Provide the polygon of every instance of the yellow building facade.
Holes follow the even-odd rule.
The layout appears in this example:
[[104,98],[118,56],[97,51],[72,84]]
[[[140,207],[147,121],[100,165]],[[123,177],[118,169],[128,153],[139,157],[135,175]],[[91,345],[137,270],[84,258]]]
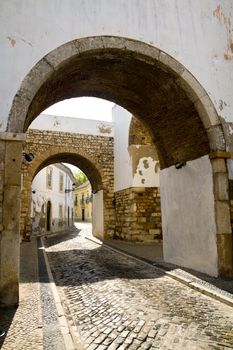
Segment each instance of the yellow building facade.
[[85,183],[77,187],[74,191],[74,207],[75,219],[76,221],[91,222],[92,220],[92,190],[91,185],[89,181],[86,181]]

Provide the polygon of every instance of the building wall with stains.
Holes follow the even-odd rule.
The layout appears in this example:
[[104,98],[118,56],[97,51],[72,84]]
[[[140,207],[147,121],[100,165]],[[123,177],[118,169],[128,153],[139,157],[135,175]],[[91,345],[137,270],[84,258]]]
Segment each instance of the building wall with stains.
[[[162,170],[160,179],[161,181],[161,196],[163,239],[163,246],[164,258],[169,262],[188,267],[194,266],[197,270],[211,275],[216,276],[217,266],[217,250],[214,241],[216,227],[214,213],[214,203],[212,190],[213,186],[213,178],[209,156],[204,156],[202,158],[189,162],[183,167],[177,170],[174,166]],[[192,202],[192,208],[189,207]],[[199,245],[202,240],[202,246]]]
[[71,0],[67,1],[57,0],[50,1],[44,0],[37,2],[25,0],[17,0],[13,1],[0,1],[0,29],[1,33],[0,42],[1,61],[0,70],[1,82],[4,87],[0,92],[1,115],[0,120],[0,131],[5,131],[7,126],[7,120],[13,99],[25,76],[38,61],[52,50],[71,40],[90,36],[111,35],[130,38],[147,43],[164,51],[176,59],[186,67],[204,87],[214,104],[219,115],[229,121],[233,121],[232,82],[233,78],[233,9],[232,0],[160,0],[156,1],[132,0],[123,1],[105,0],[94,1],[90,0]]

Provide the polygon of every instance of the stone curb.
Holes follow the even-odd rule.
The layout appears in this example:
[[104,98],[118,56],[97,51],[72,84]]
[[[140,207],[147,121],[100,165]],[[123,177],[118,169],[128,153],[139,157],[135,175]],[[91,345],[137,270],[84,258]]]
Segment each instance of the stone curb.
[[229,306],[233,307],[233,296],[231,297],[221,294],[222,290],[216,287],[213,290],[202,284],[196,280],[196,278],[190,281],[190,280],[184,277],[180,276],[177,272],[173,271],[165,271],[166,274],[170,277],[188,286],[193,289],[202,293],[203,294],[213,298]]
[[230,293],[223,291],[219,288],[215,287],[213,289],[207,286],[210,284],[204,282],[200,279],[191,275],[191,274],[184,271],[182,275],[175,271],[168,271],[160,266],[156,266],[156,263],[150,261],[143,258],[137,257],[134,255],[121,250],[111,246],[94,237],[90,237],[85,235],[85,238],[90,240],[99,245],[103,245],[106,248],[114,251],[118,253],[149,265],[155,268],[164,272],[168,276],[178,281],[194,290],[198,291],[203,294],[221,302],[229,306],[233,307],[233,296],[230,295]]
[[54,300],[56,306],[60,328],[63,337],[65,348],[67,350],[75,350],[76,348],[75,349],[73,338],[69,328],[65,313],[63,309],[62,303],[57,290],[52,274],[48,260],[45,250],[44,245],[43,239],[41,236],[41,249],[43,250],[43,254],[45,261],[47,271],[49,279],[51,289],[53,294]]

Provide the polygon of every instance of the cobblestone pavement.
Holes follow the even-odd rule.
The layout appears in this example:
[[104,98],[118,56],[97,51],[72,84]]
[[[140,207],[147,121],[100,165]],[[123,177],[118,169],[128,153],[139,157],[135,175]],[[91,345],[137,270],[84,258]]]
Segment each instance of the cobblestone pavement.
[[[64,350],[65,348],[63,339],[59,325],[57,312],[50,286],[42,251],[37,249],[37,243],[35,239],[30,242],[24,242],[21,246],[21,255],[19,299],[19,306],[16,310],[15,308],[0,309],[0,329],[6,331],[6,336],[0,339],[0,349],[5,350]],[[39,267],[37,262],[38,256],[39,251]]]
[[36,252],[37,248],[36,244],[29,248],[29,243],[26,243],[21,246],[21,256],[23,255],[25,259],[21,262],[23,266],[21,266],[21,277],[20,275],[21,282],[19,292],[19,307],[16,309],[12,308],[8,309],[0,309],[0,329],[6,331],[6,337],[0,338],[0,348],[3,350],[43,350],[43,340],[42,319],[40,297],[40,285],[38,281],[38,270],[37,261],[35,261]]
[[184,349],[188,350],[199,349],[233,349],[233,315],[232,308],[197,292],[163,274],[163,272],[149,265],[124,256],[99,246],[83,237],[74,233],[69,235],[50,237],[46,240],[46,250],[58,289],[62,298],[65,297],[64,305],[73,328],[74,332],[79,340],[78,349],[98,350],[149,349]]

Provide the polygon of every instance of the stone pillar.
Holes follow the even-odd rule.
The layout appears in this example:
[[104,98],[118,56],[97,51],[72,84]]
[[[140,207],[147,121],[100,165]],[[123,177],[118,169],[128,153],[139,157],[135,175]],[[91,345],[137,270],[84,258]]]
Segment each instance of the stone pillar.
[[22,152],[23,142],[25,139],[25,134],[0,133],[0,138],[1,148],[4,149],[4,172],[2,210],[2,221],[0,239],[0,305],[3,306],[18,305],[19,296],[19,258],[20,248],[19,233],[20,211],[21,172]]
[[104,227],[104,234],[103,239],[113,238],[115,233],[115,215],[114,198],[114,194],[112,190],[113,186],[110,184],[108,189],[104,188],[103,191],[103,207]]
[[31,181],[29,181],[29,177],[26,178],[26,174],[25,167],[23,167],[22,177],[23,177],[22,181],[23,181],[22,185],[21,198],[21,206],[20,227],[20,240],[23,241],[30,241],[31,233],[32,230],[31,225],[31,199],[32,201],[31,194]]
[[219,275],[223,277],[233,277],[233,257],[232,236],[232,232],[230,214],[229,189],[228,175],[227,168],[226,159],[232,157],[230,152],[217,151],[210,154],[209,157],[211,161],[213,172],[214,191],[215,201],[216,228],[217,236],[218,264]]
[[93,234],[94,236],[99,238],[102,239],[104,238],[104,225],[103,206],[103,190],[101,190],[93,194],[93,202],[92,206],[93,210],[92,223],[92,228]]

